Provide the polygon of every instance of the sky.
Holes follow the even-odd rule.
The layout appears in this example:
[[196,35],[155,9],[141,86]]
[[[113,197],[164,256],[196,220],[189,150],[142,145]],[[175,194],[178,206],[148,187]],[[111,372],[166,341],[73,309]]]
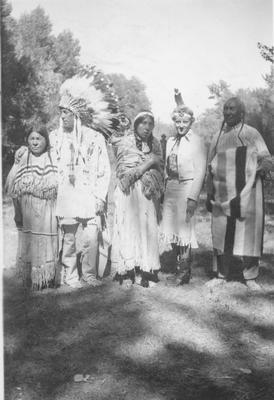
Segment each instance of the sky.
[[64,30],[70,30],[81,43],[81,63],[96,65],[106,73],[122,73],[128,78],[136,75],[146,86],[146,92],[152,104],[152,110],[156,118],[169,124],[171,111],[174,107],[173,89],[178,87],[181,91],[186,104],[193,109],[196,117],[213,104],[209,97],[208,85],[221,79],[230,84],[230,89],[264,87],[263,75],[269,71],[269,64],[260,55],[257,46],[258,41],[268,45],[273,45],[273,17],[272,0],[73,0],[10,0],[13,9],[12,14],[17,19],[23,13],[28,13],[39,5],[45,10],[53,25],[53,33],[57,34]]

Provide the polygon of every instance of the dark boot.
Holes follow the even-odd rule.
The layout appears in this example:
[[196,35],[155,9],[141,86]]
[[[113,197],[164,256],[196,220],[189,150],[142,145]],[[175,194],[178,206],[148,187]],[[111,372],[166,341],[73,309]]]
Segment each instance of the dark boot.
[[149,287],[149,281],[156,283],[159,282],[158,273],[158,271],[148,272],[146,272],[142,271],[141,275],[142,277],[141,282],[141,286],[145,287]]
[[191,276],[191,267],[192,259],[190,258],[188,254],[186,258],[184,253],[183,255],[179,255],[177,258],[177,273],[178,279],[176,280],[180,282],[177,283],[180,285],[188,284],[190,282]]
[[191,270],[190,268],[184,271],[182,276],[180,277],[180,281],[179,285],[189,284],[191,277]]

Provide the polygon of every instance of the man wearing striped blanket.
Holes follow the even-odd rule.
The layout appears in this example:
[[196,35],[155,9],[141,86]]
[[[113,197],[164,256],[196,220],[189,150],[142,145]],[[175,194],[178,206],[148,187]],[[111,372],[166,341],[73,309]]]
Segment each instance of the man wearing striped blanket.
[[226,101],[223,111],[224,119],[220,132],[213,139],[209,153],[208,194],[207,207],[212,214],[213,270],[219,279],[232,280],[235,275],[253,289],[256,285],[255,280],[258,276],[259,270],[259,260],[262,253],[264,221],[263,178],[273,167],[273,161],[264,141],[258,131],[245,123],[245,107],[240,99],[233,97]]

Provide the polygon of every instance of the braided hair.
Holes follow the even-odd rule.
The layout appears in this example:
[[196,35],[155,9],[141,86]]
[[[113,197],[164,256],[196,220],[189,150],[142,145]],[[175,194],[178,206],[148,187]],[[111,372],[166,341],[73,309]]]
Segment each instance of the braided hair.
[[[147,117],[151,118],[154,126],[155,121],[152,113],[148,111],[144,111],[144,112],[139,113],[134,120],[133,127],[135,138],[136,146],[138,149],[138,150],[142,151],[142,142],[143,142],[139,135],[138,136],[137,129],[138,125],[144,121]],[[152,151],[153,135],[154,134],[151,134],[148,139],[147,142],[150,152]]]

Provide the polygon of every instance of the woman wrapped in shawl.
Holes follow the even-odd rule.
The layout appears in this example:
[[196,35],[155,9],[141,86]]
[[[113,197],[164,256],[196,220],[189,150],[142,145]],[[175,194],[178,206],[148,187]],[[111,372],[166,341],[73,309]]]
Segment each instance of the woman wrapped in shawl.
[[112,137],[112,143],[115,148],[117,160],[116,174],[118,179],[118,183],[115,193],[115,211],[111,261],[113,270],[117,272],[115,278],[122,284],[123,280],[129,278],[135,283],[135,274],[140,272],[142,286],[147,287],[158,280],[157,272],[160,268],[158,240],[158,227],[157,218],[160,199],[164,191],[163,164],[161,146],[157,139],[153,137],[154,118],[151,112],[142,112],[136,116],[133,126],[134,133],[127,132],[123,137]]
[[22,156],[19,163],[15,163],[10,172],[7,179],[6,188],[8,193],[13,199],[15,211],[15,221],[18,231],[17,270],[23,282],[24,286],[39,289],[53,285],[56,277],[58,253],[57,220],[55,216],[55,210],[57,191],[57,170],[56,163],[49,151],[49,139],[47,131],[43,125],[39,125],[35,130],[30,131],[27,137],[28,150]]

